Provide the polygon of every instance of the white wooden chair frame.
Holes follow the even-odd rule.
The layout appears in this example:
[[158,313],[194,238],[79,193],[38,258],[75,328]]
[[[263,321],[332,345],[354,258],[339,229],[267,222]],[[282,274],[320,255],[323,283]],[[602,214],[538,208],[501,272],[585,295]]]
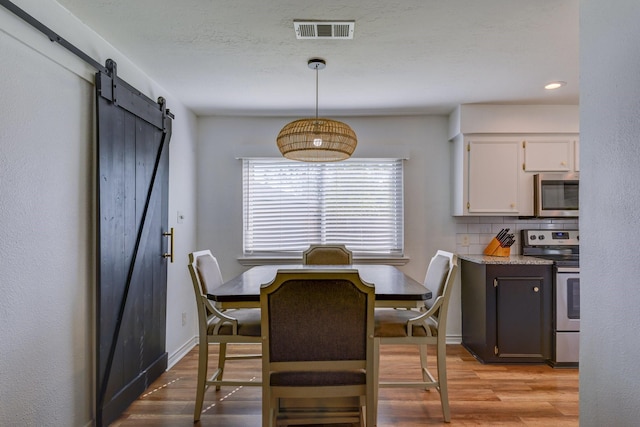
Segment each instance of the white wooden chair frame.
[[[373,340],[375,293],[373,285],[362,282],[356,270],[289,270],[280,270],[272,282],[261,289],[262,330],[263,340],[263,427],[297,424],[317,424],[321,421],[327,423],[349,423],[360,422],[360,426],[374,426],[375,414],[377,406],[375,400],[374,344]],[[266,315],[268,308],[268,295],[278,288],[283,283],[290,280],[314,280],[312,279],[349,280],[359,289],[367,294],[367,329],[366,360],[342,361],[288,362],[270,362],[269,357],[269,319]],[[364,370],[366,374],[366,384],[315,387],[270,386],[270,376],[272,372],[303,371],[340,371],[342,370]],[[286,411],[279,410],[286,405]]]
[[[347,249],[345,245],[339,244],[312,244],[308,249],[303,252],[303,264],[308,265],[312,264],[319,265],[317,264],[332,265],[350,265],[353,261],[353,255],[351,251]],[[327,257],[330,259],[340,261],[333,263],[324,261],[320,262],[315,259],[324,257]]]
[[[449,258],[449,270],[446,277],[442,294],[437,296],[430,308],[423,307],[421,312],[416,312],[416,316],[407,320],[406,325],[406,336],[390,337],[376,337],[375,342],[375,372],[379,374],[380,354],[380,345],[388,344],[397,345],[415,345],[419,346],[422,381],[378,381],[378,387],[376,391],[376,401],[379,388],[435,388],[440,395],[444,421],[449,423],[451,418],[449,405],[446,366],[446,324],[448,308],[451,292],[458,266],[457,261],[457,256],[451,253],[443,251],[438,251],[432,260],[439,256],[443,256]],[[432,375],[427,366],[427,345],[435,345],[437,358],[437,379]],[[427,336],[413,336],[413,325],[422,325],[427,333]],[[435,337],[431,332],[432,327],[438,331]],[[432,284],[424,283],[431,289]]]
[[[261,354],[227,355],[227,343],[261,343],[260,335],[256,336],[238,335],[238,319],[217,308],[203,291],[204,287],[197,271],[197,261],[199,257],[209,256],[215,259],[209,250],[190,252],[188,267],[191,277],[196,299],[198,321],[199,343],[197,390],[194,412],[194,422],[198,421],[201,415],[205,393],[210,386],[215,386],[217,391],[222,386],[261,386],[261,381],[256,381],[236,379],[222,379],[226,360],[243,360],[260,358]],[[219,344],[218,366],[211,376],[207,377],[209,351],[208,344]],[[232,329],[232,334],[219,334],[220,328],[229,324]],[[211,334],[208,333],[209,325],[216,324]]]

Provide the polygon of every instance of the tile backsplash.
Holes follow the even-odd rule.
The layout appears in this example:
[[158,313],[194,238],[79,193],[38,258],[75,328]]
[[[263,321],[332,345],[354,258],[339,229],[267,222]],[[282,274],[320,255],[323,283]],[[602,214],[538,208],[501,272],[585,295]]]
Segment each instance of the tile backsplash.
[[511,248],[511,255],[521,254],[521,235],[520,231],[523,229],[578,229],[578,218],[566,219],[541,219],[537,218],[529,219],[520,219],[517,217],[456,217],[456,252],[462,254],[481,254],[487,245],[496,234],[503,228],[510,228],[510,233],[514,233],[516,241]]

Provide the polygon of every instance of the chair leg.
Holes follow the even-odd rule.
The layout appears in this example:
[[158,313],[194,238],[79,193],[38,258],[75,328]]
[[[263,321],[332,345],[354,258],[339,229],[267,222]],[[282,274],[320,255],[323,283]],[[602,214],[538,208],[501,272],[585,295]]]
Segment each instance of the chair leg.
[[280,403],[278,398],[270,398],[269,417],[269,422],[268,427],[277,427],[278,425],[279,407]]
[[363,427],[375,427],[377,423],[377,418],[375,413],[377,409],[377,405],[372,402],[373,399],[367,398],[366,406],[360,410],[360,425]]
[[438,380],[441,403],[444,421],[448,423],[451,421],[450,409],[449,407],[448,390],[446,366],[446,344],[443,338],[442,342],[438,342],[437,349],[437,360]]
[[198,369],[197,389],[194,413],[194,422],[199,422],[202,411],[204,396],[207,386],[206,387],[208,362],[208,343],[201,340],[199,344]]
[[[219,344],[219,348],[218,369],[219,373],[217,377],[217,380],[222,380],[223,378],[224,369],[226,360],[226,357],[227,343],[221,343]],[[216,385],[216,390],[219,391],[221,387],[218,385],[217,387]]]
[[[427,357],[428,359],[427,352],[427,345],[418,345],[419,349],[422,375],[423,382],[429,382],[430,378],[428,372]],[[429,390],[429,387],[425,386],[425,390]]]
[[271,410],[272,412],[271,399],[270,392],[266,383],[263,383],[262,392],[262,427],[270,427],[272,424],[272,417]]
[[379,388],[380,346],[380,338],[374,338],[374,363],[373,390],[374,390],[371,402],[373,406],[371,409],[366,411],[371,415],[371,421],[367,416],[367,427],[376,426],[377,424],[378,402],[379,392]]

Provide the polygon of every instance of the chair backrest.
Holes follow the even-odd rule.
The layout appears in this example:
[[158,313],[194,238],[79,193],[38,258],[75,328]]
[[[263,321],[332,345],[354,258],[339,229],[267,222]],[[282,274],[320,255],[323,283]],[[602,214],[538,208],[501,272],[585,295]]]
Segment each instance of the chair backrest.
[[437,313],[434,317],[439,321],[440,326],[444,326],[446,319],[451,292],[458,266],[457,261],[457,256],[449,252],[438,250],[436,254],[430,261],[425,278],[424,285],[433,292],[433,297],[424,304],[430,309],[440,297],[440,307]]
[[352,264],[352,252],[343,245],[339,244],[328,244],[326,245],[311,245],[307,250],[303,252],[303,264],[308,265],[348,265]]
[[213,306],[207,297],[207,293],[224,283],[217,260],[212,254],[210,250],[203,250],[194,252],[189,254],[189,262],[188,266],[195,294],[198,316],[199,332],[201,337],[207,336],[208,320],[209,316],[213,314],[215,310]]
[[263,359],[264,366],[276,363],[318,361],[363,361],[363,369],[368,362],[373,363],[373,343],[375,291],[373,285],[362,282],[356,270],[325,270],[321,271],[303,270],[279,270],[274,281],[261,287],[262,332],[264,344]]
[[201,250],[189,254],[189,268],[197,296],[198,295],[206,297],[207,293],[223,284],[223,281],[221,273],[217,260],[212,254],[210,250]]

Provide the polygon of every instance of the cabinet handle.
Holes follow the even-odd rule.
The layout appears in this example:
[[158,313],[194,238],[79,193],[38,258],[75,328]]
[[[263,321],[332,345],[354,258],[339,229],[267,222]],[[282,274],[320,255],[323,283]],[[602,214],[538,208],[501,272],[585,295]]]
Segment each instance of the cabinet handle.
[[539,293],[539,288],[540,287],[536,286],[533,288],[533,291],[537,293],[538,291]]

